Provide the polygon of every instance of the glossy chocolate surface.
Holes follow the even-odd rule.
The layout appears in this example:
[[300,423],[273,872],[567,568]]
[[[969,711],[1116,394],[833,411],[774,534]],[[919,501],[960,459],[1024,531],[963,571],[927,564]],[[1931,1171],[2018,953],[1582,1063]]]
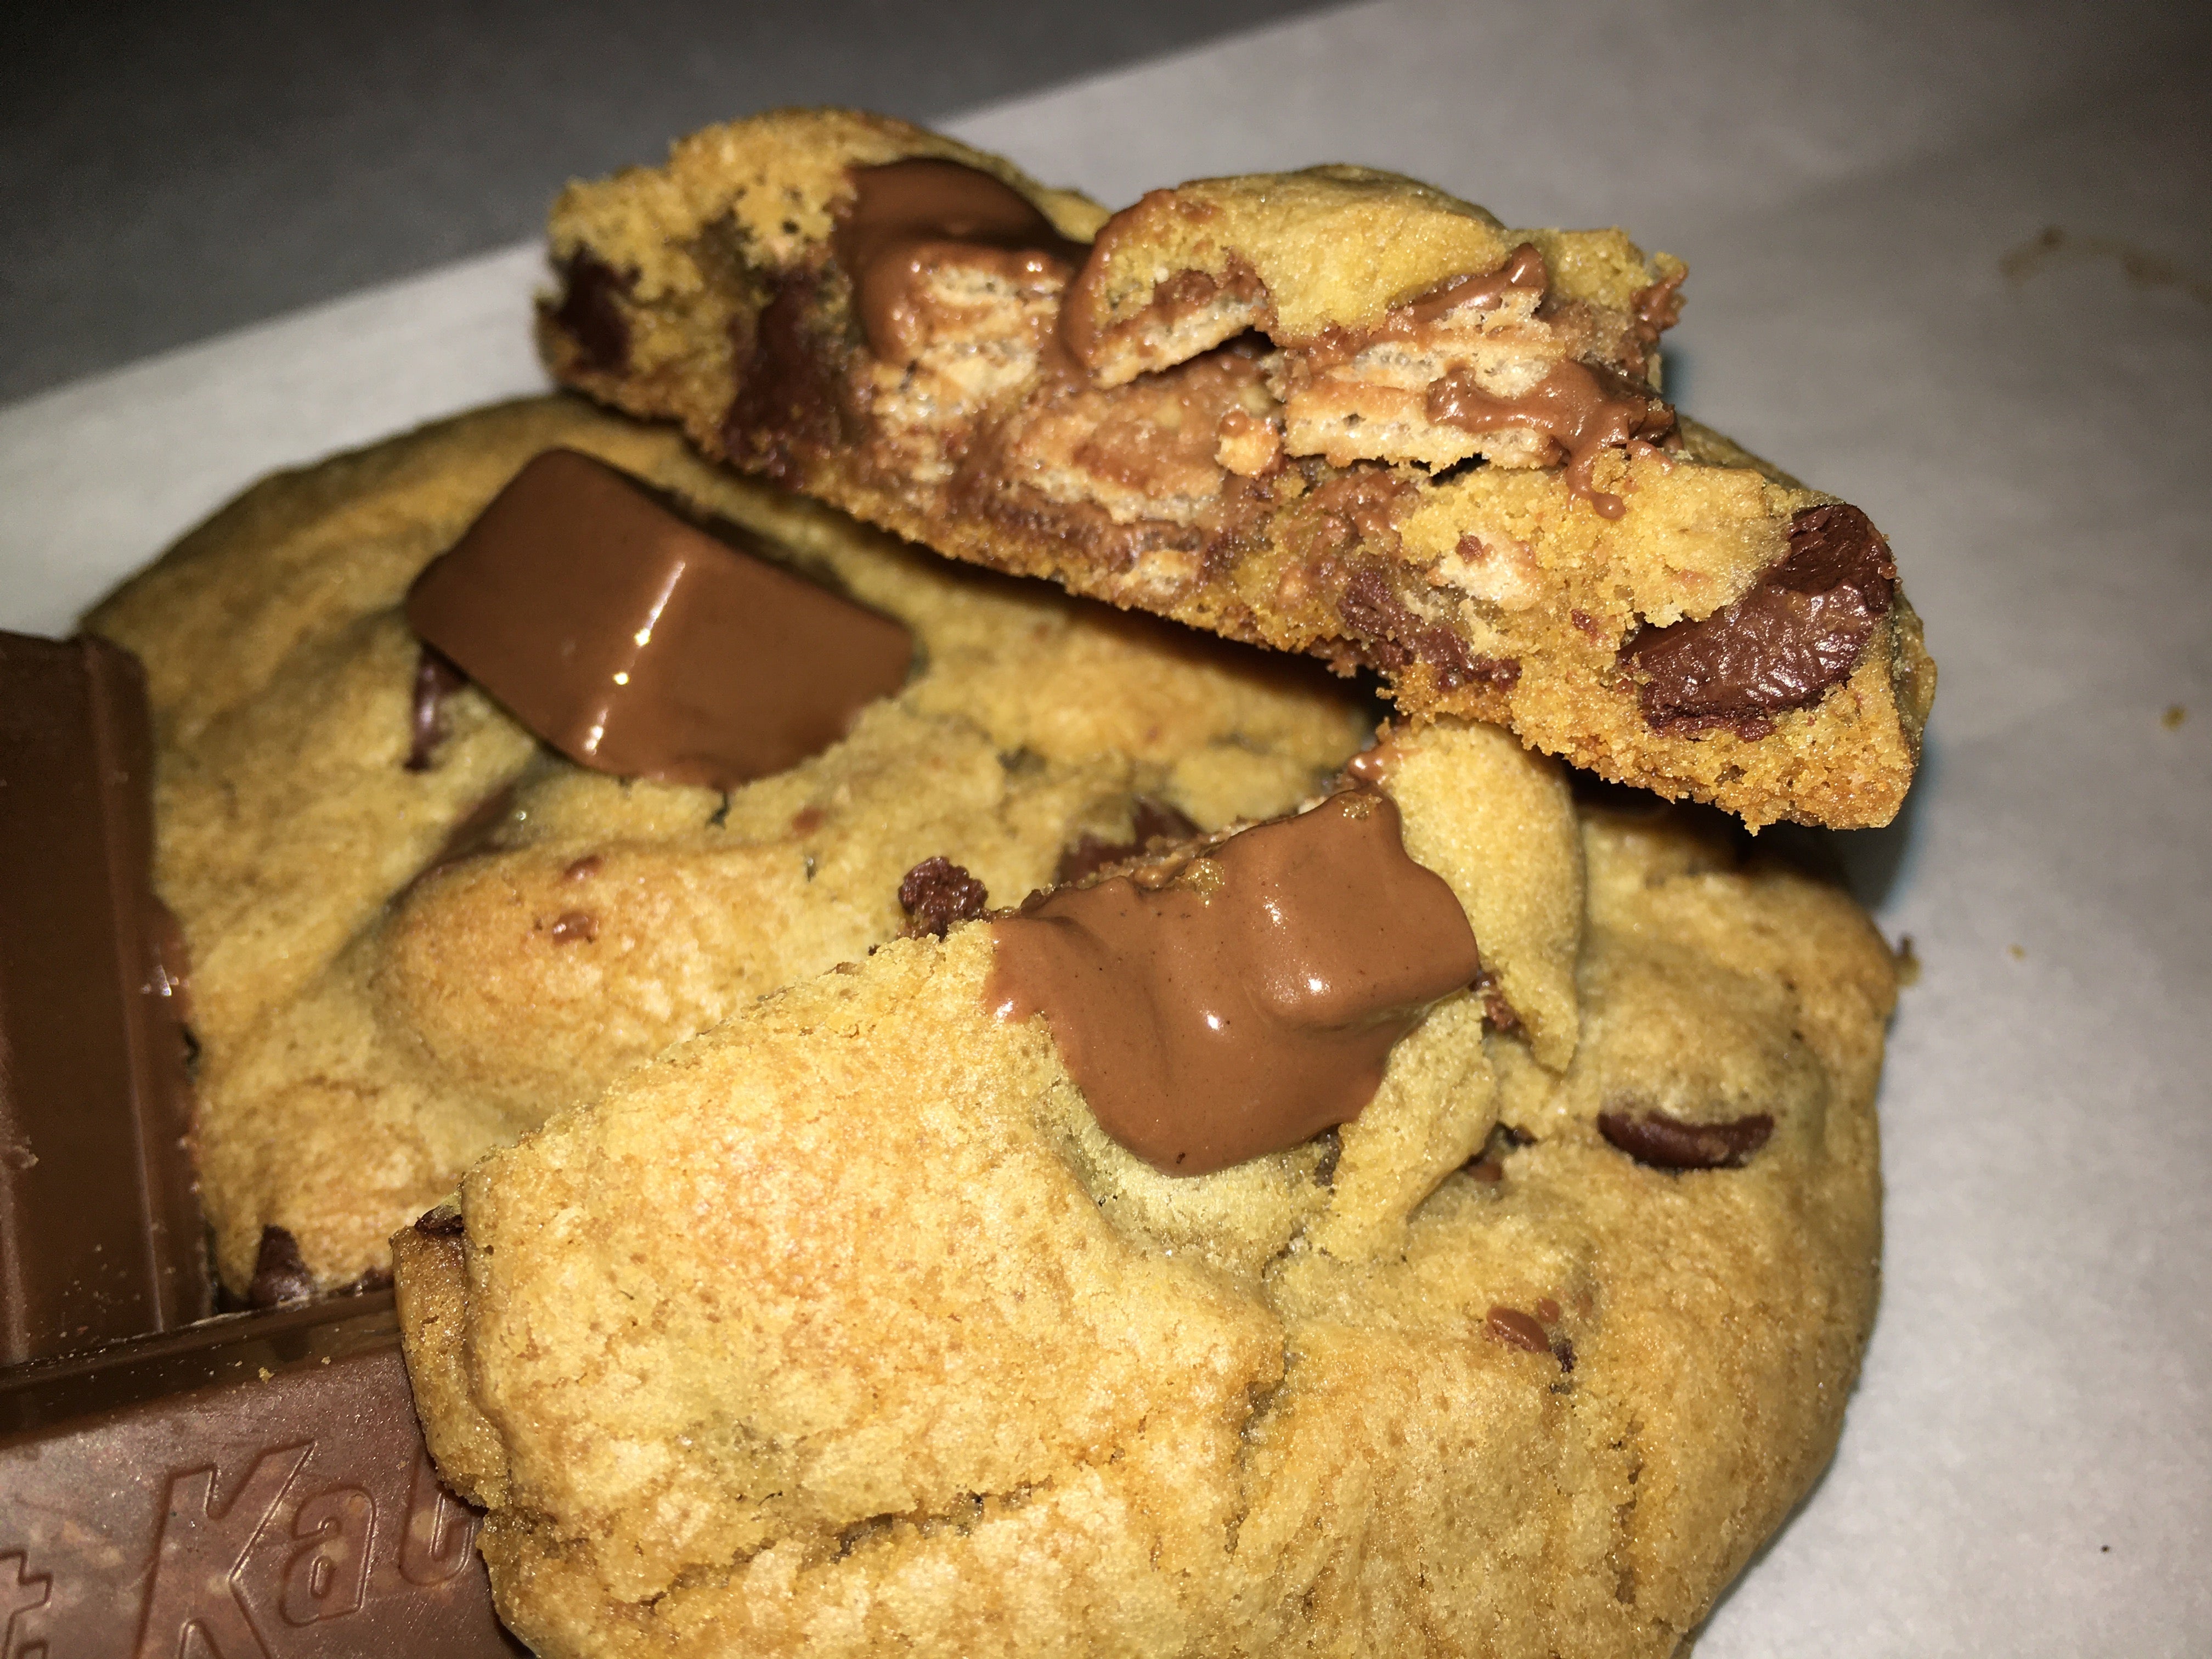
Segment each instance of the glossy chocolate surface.
[[1639,698],[1652,726],[1723,726],[1754,738],[1771,730],[1771,716],[1817,702],[1831,688],[1850,677],[1876,623],[1890,607],[1897,574],[1887,544],[1863,512],[1846,503],[1833,503],[1802,510],[1791,520],[1788,551],[1734,603],[1709,617],[1642,631],[1627,642],[1620,656],[1644,681]]
[[390,1292],[212,1320],[192,1328],[0,1374],[0,1623],[9,1656],[135,1656],[137,1659],[387,1658],[506,1659],[524,1650],[498,1626],[474,1540],[478,1518],[438,1483],[415,1419]]
[[1081,264],[1089,249],[1062,236],[1042,211],[1011,186],[988,173],[951,161],[918,158],[854,170],[855,199],[834,234],[833,250],[854,285],[855,307],[872,354],[886,362],[910,362],[915,353],[916,288],[933,269],[946,263],[980,266],[1012,281],[1036,280],[1051,272],[1063,276]]
[[211,1283],[185,1137],[190,1126],[180,935],[150,890],[152,740],[142,671],[129,653],[97,639],[57,641],[0,634],[0,1364],[56,1354],[187,1322],[211,1310]]
[[783,770],[836,743],[865,705],[903,684],[913,649],[905,628],[686,522],[616,470],[573,451],[552,450],[532,459],[453,548],[424,571],[408,597],[407,617],[422,637],[538,735],[576,763],[606,773],[722,788]]
[[1300,1142],[1359,1115],[1379,1085],[1389,1050],[1437,999],[1468,984],[1480,967],[1473,932],[1448,884],[1405,854],[1396,805],[1377,791],[1354,788],[1299,816],[1254,827],[1185,860],[1048,894],[996,926],[997,952],[986,1001],[1001,1019],[1044,1013],[1062,1059],[1107,1133],[1167,1173],[1200,1176]]

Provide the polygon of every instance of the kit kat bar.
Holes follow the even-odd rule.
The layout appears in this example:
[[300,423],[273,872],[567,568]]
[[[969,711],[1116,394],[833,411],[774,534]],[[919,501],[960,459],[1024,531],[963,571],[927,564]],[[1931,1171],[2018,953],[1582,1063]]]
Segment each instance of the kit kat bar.
[[211,1320],[195,1327],[0,1372],[0,1626],[10,1655],[83,1656],[301,1656],[302,1659],[508,1659],[525,1651],[497,1624],[475,1537],[479,1517],[439,1484],[415,1419],[389,1291]]
[[152,742],[143,672],[131,653],[95,638],[57,641],[0,633],[0,1364],[61,1353],[189,1322],[211,1311],[211,1287],[185,1139],[189,1127],[180,935],[150,890]]

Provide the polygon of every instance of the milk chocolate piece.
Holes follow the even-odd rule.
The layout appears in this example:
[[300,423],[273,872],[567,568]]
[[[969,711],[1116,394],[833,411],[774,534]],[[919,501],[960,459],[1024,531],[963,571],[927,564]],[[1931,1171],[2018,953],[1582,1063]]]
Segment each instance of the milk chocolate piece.
[[1645,718],[1656,729],[1726,726],[1753,738],[1772,731],[1772,715],[1809,705],[1850,675],[1877,621],[1890,607],[1897,572],[1886,541],[1861,509],[1845,503],[1833,503],[1802,510],[1792,518],[1788,551],[1733,604],[1708,617],[1641,631],[1623,646],[1620,658],[1644,681],[1640,695]]
[[211,1283],[185,1137],[190,1127],[180,934],[150,891],[152,743],[142,670],[128,652],[94,638],[59,642],[0,634],[0,1364],[51,1355],[188,1322],[211,1311]]
[[384,1659],[395,1655],[506,1659],[524,1650],[498,1626],[474,1540],[478,1517],[439,1485],[414,1417],[390,1292],[213,1320],[192,1328],[0,1373],[0,1641],[9,1656],[126,1656],[150,1659],[313,1655],[315,1659]]
[[1018,283],[1065,275],[1081,264],[1089,249],[1061,236],[1043,213],[1016,190],[988,173],[944,159],[910,159],[854,171],[855,198],[834,234],[833,252],[853,283],[855,309],[872,353],[883,361],[903,365],[914,361],[921,336],[917,291],[933,272],[947,264],[979,267]]
[[1449,885],[1404,854],[1395,804],[1374,790],[1351,789],[1304,814],[1246,830],[1172,869],[1111,877],[1090,888],[1057,890],[996,924],[997,951],[986,1000],[1000,1019],[1044,1013],[1063,1060],[1107,1133],[1169,1174],[1200,1175],[1298,1143],[1359,1115],[1379,1084],[1389,1050],[1437,999],[1468,984],[1480,967],[1474,937]]
[[[785,769],[836,742],[865,704],[896,690],[905,680],[912,645],[905,628],[685,522],[616,471],[577,453],[554,449],[531,460],[451,550],[427,568],[409,595],[406,615],[416,631],[525,725],[577,763],[612,774],[723,788]],[[753,539],[729,526],[733,540]]]
[[1599,1114],[1599,1131],[1608,1143],[1647,1166],[1668,1170],[1737,1168],[1770,1139],[1774,1121],[1770,1114],[1760,1113],[1723,1122],[1692,1123],[1656,1110],[1641,1113],[1615,1108]]

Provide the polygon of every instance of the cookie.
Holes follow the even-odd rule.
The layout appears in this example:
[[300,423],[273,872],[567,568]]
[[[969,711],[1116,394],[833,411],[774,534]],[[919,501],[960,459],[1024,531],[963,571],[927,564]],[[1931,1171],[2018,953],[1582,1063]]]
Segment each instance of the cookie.
[[1416,180],[1348,167],[1198,182],[1150,194],[1118,215],[1027,180],[1003,162],[894,120],[836,112],[785,112],[707,131],[676,146],[666,166],[569,187],[550,228],[563,286],[540,317],[542,350],[561,380],[634,414],[678,422],[708,455],[784,482],[945,553],[1352,669],[1370,665],[1407,716],[1455,714],[1507,724],[1528,743],[1619,781],[1719,804],[1754,826],[1783,817],[1842,827],[1889,822],[1912,777],[1935,678],[1887,542],[1863,511],[1801,485],[1665,403],[1656,343],[1680,308],[1683,266],[1612,231],[1520,230]]
[[[1001,903],[1050,883],[1069,858],[1095,861],[1168,825],[1184,830],[1281,811],[1344,761],[1372,725],[1372,709],[1319,673],[921,554],[829,511],[701,465],[676,437],[557,397],[489,409],[257,486],[94,611],[87,624],[145,661],[156,733],[157,886],[180,921],[192,958],[199,1184],[225,1285],[264,1301],[359,1283],[388,1269],[388,1234],[444,1195],[476,1158],[786,982],[811,977],[932,920],[902,885],[934,860]],[[817,755],[726,791],[612,776],[562,758],[475,686],[457,683],[435,699],[427,744],[418,683],[428,659],[400,608],[411,584],[532,459],[552,449],[593,455],[699,515],[765,538],[795,568],[908,629],[918,662],[903,687],[863,707],[847,736]]]
[[969,921],[782,990],[641,1067],[471,1170],[459,1200],[394,1240],[411,1376],[441,1473],[487,1513],[482,1544],[503,1617],[543,1654],[945,1652],[1672,1654],[1826,1461],[1872,1315],[1879,1237],[1874,1094],[1894,973],[1881,939],[1842,894],[1785,868],[1742,862],[1742,843],[1705,818],[1575,809],[1559,773],[1498,732],[1443,720],[1395,739],[1367,771],[1395,804],[1405,850],[1447,884],[1513,1003],[1455,991],[1393,1048],[1371,1103],[1337,1131],[1196,1178],[1166,1176],[1101,1130],[1046,1018],[997,1018],[990,1004],[1006,929],[1043,915]]

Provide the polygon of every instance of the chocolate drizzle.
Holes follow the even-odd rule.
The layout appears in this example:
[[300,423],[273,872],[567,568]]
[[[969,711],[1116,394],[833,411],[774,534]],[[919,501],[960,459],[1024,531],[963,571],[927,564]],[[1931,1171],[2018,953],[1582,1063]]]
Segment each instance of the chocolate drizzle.
[[1449,886],[1404,854],[1395,804],[1373,790],[1352,789],[1301,815],[1257,826],[1165,866],[1036,897],[995,926],[997,951],[985,999],[1001,1020],[1043,1013],[1062,1059],[1106,1133],[1169,1174],[1198,1176],[1299,1143],[1358,1115],[1379,1084],[1390,1050],[1437,1000],[1466,986],[1480,965],[1473,934]]
[[1655,729],[1729,728],[1750,739],[1771,733],[1775,715],[1813,703],[1852,672],[1879,619],[1890,608],[1897,573],[1886,541],[1861,510],[1843,502],[1801,510],[1791,521],[1788,551],[1733,604],[1706,617],[1643,630],[1623,645],[1619,659],[1642,680],[1640,696],[1646,720]]

